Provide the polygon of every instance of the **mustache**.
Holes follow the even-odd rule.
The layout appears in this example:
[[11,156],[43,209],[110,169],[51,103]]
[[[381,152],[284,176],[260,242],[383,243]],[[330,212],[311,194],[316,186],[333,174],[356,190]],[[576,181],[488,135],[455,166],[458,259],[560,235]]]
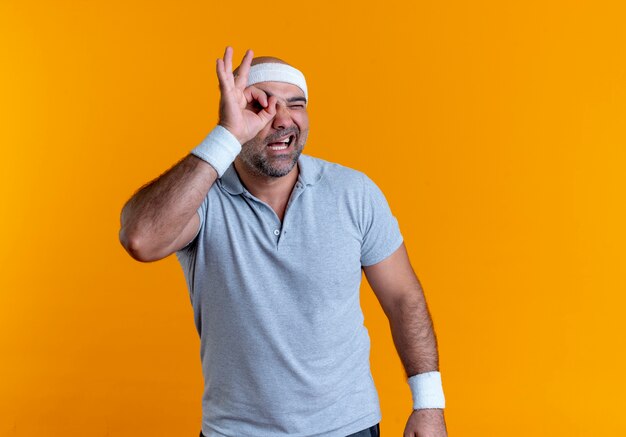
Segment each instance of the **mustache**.
[[298,137],[300,132],[299,130],[300,129],[295,126],[294,127],[280,131],[270,135],[265,138],[265,143],[270,143],[274,142],[279,139],[285,137],[285,136],[294,134]]

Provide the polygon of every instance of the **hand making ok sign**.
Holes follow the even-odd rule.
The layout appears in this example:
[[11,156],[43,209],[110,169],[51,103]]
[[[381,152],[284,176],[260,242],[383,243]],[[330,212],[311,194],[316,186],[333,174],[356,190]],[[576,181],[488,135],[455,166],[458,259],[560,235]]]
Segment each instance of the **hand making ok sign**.
[[[248,49],[237,71],[237,75],[233,75],[232,68],[232,57],[233,49],[229,45],[225,51],[223,59],[217,59],[216,68],[220,89],[219,125],[227,129],[243,144],[257,135],[274,117],[276,113],[276,98],[272,96],[268,98],[265,92],[253,86],[246,87],[250,67],[253,56],[253,51]],[[259,104],[248,105],[255,102]]]

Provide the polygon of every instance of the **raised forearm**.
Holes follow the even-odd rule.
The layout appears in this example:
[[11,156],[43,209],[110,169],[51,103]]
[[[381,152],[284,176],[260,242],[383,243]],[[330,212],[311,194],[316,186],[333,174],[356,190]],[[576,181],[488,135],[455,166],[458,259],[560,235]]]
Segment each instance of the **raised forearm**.
[[206,162],[193,155],[188,155],[169,170],[156,179],[139,189],[124,206],[121,216],[120,239],[125,248],[130,252],[137,255],[158,253],[172,244],[185,228],[217,178],[217,173],[213,167]]
[[392,307],[388,314],[393,340],[408,377],[421,373],[438,370],[438,357],[437,342],[430,314],[421,288],[417,288],[414,292],[408,293]]

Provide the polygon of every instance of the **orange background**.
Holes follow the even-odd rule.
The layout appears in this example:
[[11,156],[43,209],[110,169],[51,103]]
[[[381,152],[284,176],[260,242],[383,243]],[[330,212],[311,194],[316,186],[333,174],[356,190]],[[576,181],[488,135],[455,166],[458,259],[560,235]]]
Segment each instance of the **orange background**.
[[[309,83],[311,132],[305,152],[364,171],[383,189],[399,222],[416,271],[425,290],[438,336],[450,436],[579,436],[626,435],[623,417],[625,306],[626,70],[623,2],[499,2],[301,2],[25,1],[5,0],[0,3],[1,204],[0,349],[0,436],[197,436],[200,428],[202,383],[198,340],[182,270],[173,256],[153,264],[133,262],[118,242],[120,208],[134,191],[184,157],[216,124],[218,91],[213,64],[228,43],[234,47],[237,63],[248,46],[258,55],[277,55],[305,71]],[[371,365],[383,408],[382,436],[400,436],[411,409],[410,392],[384,315],[370,289],[363,286],[362,302],[372,342]]]

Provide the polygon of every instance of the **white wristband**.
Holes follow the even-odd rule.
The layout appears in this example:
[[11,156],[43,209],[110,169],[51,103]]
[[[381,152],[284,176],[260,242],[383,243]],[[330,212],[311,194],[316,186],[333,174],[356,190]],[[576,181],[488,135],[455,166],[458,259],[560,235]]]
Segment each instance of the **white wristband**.
[[193,149],[190,153],[209,163],[217,172],[220,178],[232,163],[241,150],[242,147],[237,138],[221,125],[217,125],[198,146]]
[[445,400],[442,385],[440,372],[436,371],[429,372],[418,374],[408,378],[413,400],[413,409],[440,408],[445,408]]

